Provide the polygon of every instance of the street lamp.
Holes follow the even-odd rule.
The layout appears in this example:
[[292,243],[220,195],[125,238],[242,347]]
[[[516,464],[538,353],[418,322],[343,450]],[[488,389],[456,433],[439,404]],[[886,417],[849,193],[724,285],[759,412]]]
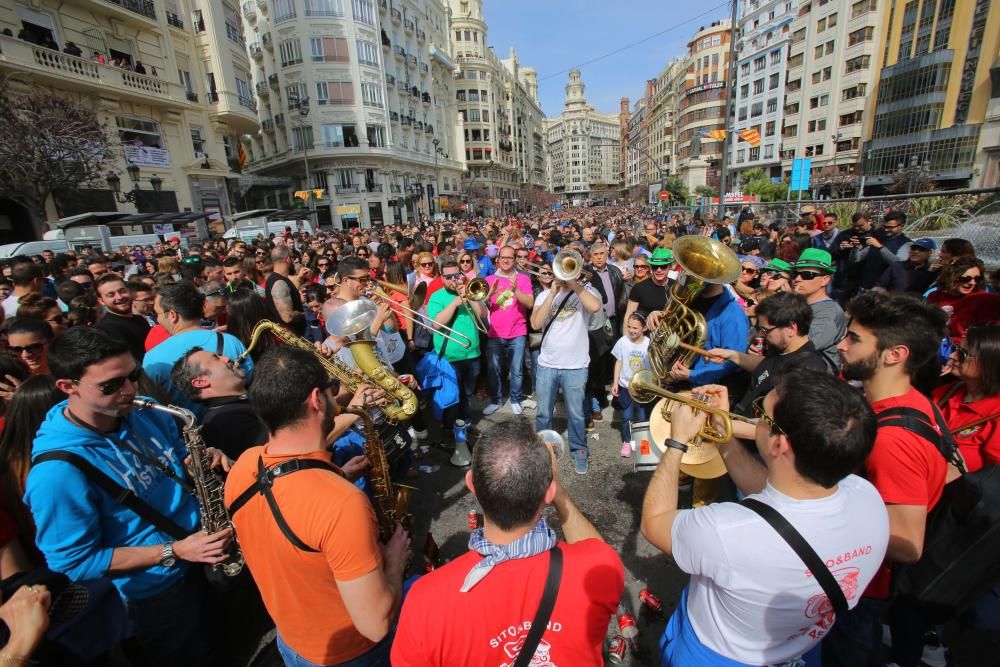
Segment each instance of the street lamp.
[[[137,201],[138,195],[141,190],[140,185],[141,179],[139,166],[134,163],[129,163],[126,172],[133,183],[132,189],[124,193],[121,190],[121,180],[118,174],[111,170],[104,178],[118,203],[133,203]],[[162,191],[163,179],[154,173],[149,179],[152,189],[157,195]]]
[[305,188],[308,205],[311,210],[315,210],[316,203],[312,193],[312,185],[308,159],[308,155],[309,139],[304,130],[306,126],[306,120],[310,111],[310,99],[308,96],[299,101],[298,112],[300,120],[299,124],[304,156],[305,180]]

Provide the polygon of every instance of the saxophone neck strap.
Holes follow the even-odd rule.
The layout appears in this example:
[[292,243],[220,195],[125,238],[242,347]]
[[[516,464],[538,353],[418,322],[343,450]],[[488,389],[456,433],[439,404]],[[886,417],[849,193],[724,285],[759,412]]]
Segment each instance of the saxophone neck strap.
[[310,547],[296,535],[287,522],[282,513],[272,490],[276,479],[302,470],[323,469],[342,477],[342,472],[335,466],[327,462],[314,459],[290,459],[268,467],[264,465],[262,457],[258,456],[256,481],[235,499],[228,509],[231,517],[257,495],[263,496],[279,529],[288,541],[297,548],[306,552],[315,553],[319,550]]

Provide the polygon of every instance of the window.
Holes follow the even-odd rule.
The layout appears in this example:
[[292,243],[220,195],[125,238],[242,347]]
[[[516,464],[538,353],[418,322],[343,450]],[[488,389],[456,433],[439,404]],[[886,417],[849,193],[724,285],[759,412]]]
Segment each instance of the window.
[[753,61],[754,67],[754,72],[761,71],[765,68],[766,64],[766,59],[764,56],[760,56]]
[[455,41],[462,41],[462,31],[456,29],[455,34]]
[[272,5],[274,17],[273,19],[275,23],[279,23],[293,19],[297,16],[295,7],[294,0],[273,0]]
[[205,141],[202,135],[202,128],[193,126],[190,129],[193,150],[196,155],[205,153]]
[[321,81],[316,83],[316,101],[317,105],[325,105],[329,103],[329,95],[327,82]]
[[737,163],[740,163],[745,162],[746,153],[745,149],[740,149],[738,150],[737,151]]
[[862,15],[877,10],[877,0],[859,0],[852,4],[851,18],[855,18]]
[[481,122],[481,114],[480,110],[476,109],[472,109],[468,111],[468,121]]
[[783,112],[787,115],[790,115],[799,113],[800,106],[798,102],[794,102],[796,103],[791,103],[786,105]]
[[828,95],[822,95],[810,98],[810,109],[814,109],[820,107],[827,106],[828,102]]
[[801,66],[804,60],[804,55],[800,53],[788,59],[788,65],[789,69]]
[[375,25],[375,21],[374,6],[370,0],[352,0],[352,8],[355,21],[371,25]]
[[305,83],[298,83],[286,86],[286,96],[288,107],[288,109],[295,109],[299,108],[300,100],[305,99],[308,95]]
[[311,54],[313,62],[350,62],[347,40],[343,38],[323,37],[314,37],[310,39]]
[[830,40],[825,45],[825,55],[830,55],[834,52],[835,44],[834,40]]
[[378,67],[379,63],[378,49],[374,43],[363,40],[357,40],[356,45],[358,56],[358,63],[374,67]]
[[764,159],[772,159],[774,156],[774,144],[764,145],[763,156]]
[[747,119],[748,115],[748,111],[747,107],[741,107],[739,110],[738,116],[738,120],[742,121]]
[[827,20],[827,28],[831,28],[837,25],[837,12],[830,14]]
[[845,65],[845,74],[849,74],[855,72],[869,69],[870,63],[870,55],[863,55],[854,58],[848,59]]
[[365,106],[368,106],[380,108],[384,107],[381,90],[381,85],[374,83],[361,83],[362,99]]
[[767,121],[765,128],[765,136],[773,136],[776,131],[776,121]]
[[818,84],[821,80],[821,71],[817,71],[812,74],[811,78],[813,84]]
[[816,29],[817,33],[822,32],[826,29],[827,24],[827,20],[824,16],[824,18],[818,20]]
[[[325,147],[357,147],[359,143],[354,125],[335,124],[325,124],[321,127],[323,143]],[[348,186],[352,184],[348,182]]]
[[740,96],[741,98],[745,98],[749,96],[749,84],[743,84],[740,89]]
[[382,148],[386,146],[385,135],[385,128],[380,125],[368,125],[366,128],[367,137],[369,146]]
[[790,137],[796,137],[798,133],[797,132],[797,125],[787,125],[783,127],[782,136],[787,138]]
[[457,90],[456,93],[456,100],[459,102],[465,102],[466,100],[466,94],[465,90]]
[[281,58],[281,65],[285,67],[302,63],[301,45],[298,39],[292,39],[279,42],[279,50]]
[[793,92],[797,91],[801,89],[801,79],[792,80],[787,82],[786,87],[786,92]]
[[760,147],[758,146],[756,147],[751,147],[749,151],[749,161],[755,161],[759,160],[760,156]]
[[841,127],[858,124],[862,122],[862,112],[860,110],[852,113],[841,115],[839,119],[839,127]]
[[750,64],[748,61],[747,63],[743,63],[741,66],[740,73],[741,76],[745,76],[749,75],[750,71]]
[[826,128],[826,119],[819,119],[815,120],[810,120],[808,123],[808,131],[813,132],[824,131]]
[[467,94],[467,98],[469,102],[479,102],[480,100],[479,91],[475,90],[469,90]]
[[824,52],[824,47],[823,45],[819,45],[815,47],[814,52],[814,58],[818,59],[822,57]]
[[869,26],[849,33],[848,38],[848,46],[852,46],[864,42],[872,40],[874,35],[874,27]]
[[764,79],[759,79],[755,81],[754,80],[753,89],[754,94],[759,94],[764,92],[764,83],[765,83]]
[[303,0],[305,7],[305,16],[331,16],[340,17],[344,16],[343,0]]
[[770,75],[768,83],[768,90],[772,90],[777,88],[780,83],[780,73],[775,73]]
[[758,117],[762,115],[763,111],[763,102],[757,102],[752,105],[751,110],[751,117]]
[[781,60],[781,55],[782,53],[780,49],[771,51],[770,56],[770,64],[773,65],[779,64]]
[[768,100],[767,104],[766,113],[773,113],[777,112],[778,104],[778,98],[773,98]]
[[292,142],[293,150],[297,151],[306,148],[310,149],[314,147],[313,138],[313,127],[308,126],[292,127]]
[[867,87],[866,83],[860,83],[852,87],[842,90],[842,100],[845,101],[865,96]]
[[329,97],[329,104],[334,105],[350,105],[354,104],[353,84],[349,81],[342,82],[332,81],[327,82]]

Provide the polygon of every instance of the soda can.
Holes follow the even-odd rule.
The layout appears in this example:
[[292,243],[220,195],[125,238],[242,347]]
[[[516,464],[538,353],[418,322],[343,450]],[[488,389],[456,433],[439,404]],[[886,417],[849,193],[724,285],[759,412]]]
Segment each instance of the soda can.
[[608,659],[611,664],[624,664],[627,650],[627,643],[624,637],[620,635],[615,635],[610,641],[608,649]]
[[660,617],[664,617],[663,605],[660,599],[650,592],[648,588],[644,588],[640,591],[639,598],[642,604]]
[[753,339],[749,347],[748,352],[752,354],[759,355],[763,355],[765,348],[765,340],[764,336],[758,335],[753,338]]
[[626,638],[632,638],[637,636],[639,632],[634,617],[630,614],[623,614],[618,617],[618,624],[621,635]]
[[479,514],[475,511],[469,511],[467,517],[468,526],[469,530],[476,530],[479,526]]

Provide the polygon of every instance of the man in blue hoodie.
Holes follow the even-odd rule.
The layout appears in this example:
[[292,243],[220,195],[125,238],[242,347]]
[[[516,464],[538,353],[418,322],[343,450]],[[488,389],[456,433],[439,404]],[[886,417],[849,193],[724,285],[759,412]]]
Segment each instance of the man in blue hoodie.
[[[199,529],[199,508],[183,465],[189,454],[171,417],[151,410],[133,412],[132,405],[141,369],[125,344],[96,329],[81,327],[72,329],[52,344],[49,353],[50,370],[58,388],[69,398],[50,409],[34,441],[32,456],[34,464],[27,478],[25,499],[37,527],[37,544],[51,568],[79,581],[109,576],[126,603],[138,639],[152,665],[201,665],[206,661],[203,610],[203,574],[189,563],[220,563],[233,534],[230,529],[209,535]],[[178,541],[121,503],[119,499],[100,488],[74,463],[48,458],[73,453],[133,494],[189,535]],[[209,449],[217,463],[224,461],[220,454]]]

